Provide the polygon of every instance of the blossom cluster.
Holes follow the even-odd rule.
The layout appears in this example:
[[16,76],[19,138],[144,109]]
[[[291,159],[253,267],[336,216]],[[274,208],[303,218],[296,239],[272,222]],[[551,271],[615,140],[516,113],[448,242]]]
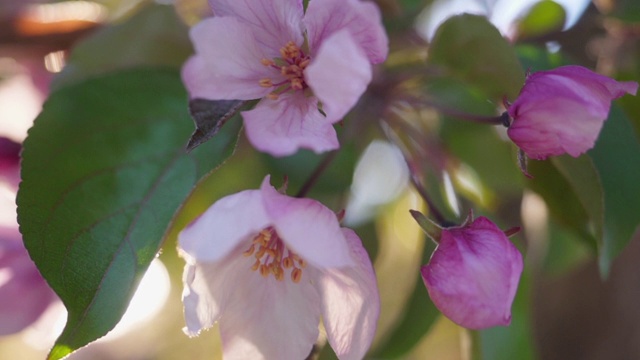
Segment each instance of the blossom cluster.
[[[434,306],[453,323],[473,331],[512,324],[512,310],[525,264],[521,250],[527,247],[509,239],[517,230],[502,230],[499,221],[471,214],[465,219],[451,221],[438,210],[423,183],[424,171],[402,141],[424,144],[413,123],[396,133],[389,119],[397,104],[420,102],[416,73],[382,67],[391,52],[381,10],[373,0],[209,0],[210,14],[189,30],[194,52],[181,66],[181,79],[192,104],[235,104],[227,119],[239,111],[247,142],[267,156],[281,158],[307,151],[327,155],[325,166],[349,139],[340,135],[339,124],[351,124],[348,114],[361,114],[360,122],[378,125],[391,143],[385,156],[383,144],[371,155],[378,171],[395,172],[397,176],[369,182],[370,188],[349,199],[349,204],[369,210],[398,196],[409,180],[426,205],[430,219],[415,210],[411,213],[436,247],[427,263],[413,269],[417,279],[420,275]],[[218,324],[224,359],[313,359],[315,349],[326,341],[340,359],[363,359],[374,343],[382,306],[376,271],[365,244],[355,230],[345,227],[353,217],[306,195],[324,170],[322,162],[296,196],[287,195],[287,183],[278,189],[268,174],[257,189],[243,189],[218,199],[178,233],[178,254],[184,261],[182,298],[186,336],[195,336]],[[580,157],[595,147],[614,100],[638,91],[638,82],[618,81],[578,65],[569,65],[527,74],[517,97],[504,98],[495,116],[483,117],[486,123],[507,127],[503,140],[519,154],[521,169],[527,177],[526,159],[540,160],[565,155]],[[58,301],[26,251],[16,224],[8,228],[0,226],[0,335],[16,334],[34,323],[52,303]],[[423,39],[406,38],[431,47],[436,31],[448,18],[464,12],[486,17],[488,26],[507,47],[520,35],[517,20],[541,1],[527,0],[514,7],[512,1],[434,0],[418,17],[414,28]],[[19,144],[0,137],[0,186],[9,187],[13,202],[20,181]],[[566,22],[557,25],[565,30],[574,25],[590,1],[557,1],[566,11]],[[365,181],[379,173],[363,171]],[[387,192],[376,191],[376,185],[387,186]],[[12,4],[10,15],[20,6]],[[217,132],[223,121],[212,126]]]
[[[339,216],[315,200],[288,196],[272,187],[268,175],[259,190],[247,190],[221,198],[179,234],[179,251],[185,260],[183,300],[188,334],[193,336],[219,322],[225,358],[299,359],[308,356],[318,336],[318,324],[322,318],[329,342],[340,359],[361,359],[373,341],[380,305],[374,270],[359,237],[352,230],[340,227]],[[320,153],[340,147],[333,125],[342,119],[358,101],[372,79],[372,65],[386,60],[388,44],[378,8],[370,2],[355,0],[312,0],[304,11],[302,0],[211,0],[214,15],[193,27],[190,34],[196,51],[183,67],[182,78],[192,99],[227,100],[259,100],[254,109],[242,112],[247,138],[256,149],[277,156],[287,156],[304,148]],[[439,226],[434,239],[438,245],[429,262],[420,272],[433,303],[453,322],[473,330],[511,323],[511,308],[523,269],[522,255],[501,229],[486,217],[470,217],[461,226]],[[576,65],[529,74],[518,98],[505,104],[506,111],[502,118],[512,141],[530,158],[541,159],[567,153],[575,157],[592,148],[608,114],[611,100],[637,92],[637,82],[618,82]]]

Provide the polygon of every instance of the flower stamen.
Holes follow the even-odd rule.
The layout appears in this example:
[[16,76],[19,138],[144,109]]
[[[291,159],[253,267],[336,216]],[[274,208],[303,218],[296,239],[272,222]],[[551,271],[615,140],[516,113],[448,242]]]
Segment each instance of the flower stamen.
[[273,88],[275,90],[266,95],[266,99],[276,100],[283,94],[288,92],[303,91],[308,88],[304,78],[304,71],[311,61],[310,57],[305,54],[293,41],[290,41],[280,49],[281,58],[271,59],[261,58],[261,64],[268,67],[271,67],[279,71],[279,76],[283,77],[284,81],[275,82],[270,78],[263,78],[259,80],[259,86],[266,88]]
[[286,247],[286,246],[272,227],[268,227],[260,232],[252,241],[250,247],[242,254],[247,257],[254,254],[255,261],[251,267],[251,271],[258,271],[262,277],[266,278],[272,275],[279,281],[284,281],[285,270],[291,270],[290,278],[295,284],[301,281],[303,270],[306,266],[306,262],[296,254]]

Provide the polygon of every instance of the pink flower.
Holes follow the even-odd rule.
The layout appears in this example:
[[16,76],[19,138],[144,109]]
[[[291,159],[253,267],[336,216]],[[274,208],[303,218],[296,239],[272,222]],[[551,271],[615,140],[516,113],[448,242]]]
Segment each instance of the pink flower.
[[373,3],[356,0],[311,0],[304,14],[302,0],[209,0],[216,17],[206,19],[192,28],[190,35],[197,53],[188,60],[183,69],[182,76],[191,97],[215,100],[237,100],[262,99],[253,110],[242,112],[248,140],[259,150],[278,156],[293,154],[300,148],[310,149],[318,153],[338,148],[339,144],[332,124],[341,120],[356,103],[372,79],[372,64],[383,62],[388,52],[388,42],[381,20],[380,12]]
[[21,236],[17,228],[0,227],[0,335],[7,335],[19,332],[36,321],[57,298],[55,294],[42,277],[32,261],[22,243]]
[[370,345],[375,331],[380,305],[374,272],[367,254],[358,237],[352,230],[340,227],[335,214],[316,200],[292,198],[281,194],[270,185],[268,176],[259,190],[248,190],[222,198],[179,234],[179,248],[187,263],[183,279],[185,286],[183,297],[187,334],[194,335],[218,322],[221,335],[225,359],[304,359],[309,355],[318,335],[318,326],[321,315],[332,348],[341,359],[361,359]]
[[565,66],[553,70],[537,72],[528,77],[519,96],[507,110],[513,121],[508,130],[508,134],[514,143],[524,151],[529,158],[541,159],[566,153],[576,157],[592,148],[608,115],[611,101],[620,97],[627,93],[635,95],[639,84],[635,82],[619,82],[579,66]]
[[511,320],[511,305],[514,299],[523,266],[521,254],[498,227],[485,217],[480,217],[461,227],[444,229],[438,246],[427,265],[423,266],[421,270],[422,276],[432,301],[443,314],[457,324],[470,329],[482,329],[499,325],[509,325]]

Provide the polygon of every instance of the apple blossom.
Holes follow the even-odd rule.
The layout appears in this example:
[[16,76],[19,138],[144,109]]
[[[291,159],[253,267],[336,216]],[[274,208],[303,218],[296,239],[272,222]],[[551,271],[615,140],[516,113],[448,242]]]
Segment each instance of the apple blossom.
[[359,238],[352,230],[340,227],[336,214],[315,200],[294,198],[281,194],[270,185],[268,176],[259,190],[246,190],[220,199],[179,234],[180,255],[186,260],[183,299],[186,322],[185,333],[195,335],[219,321],[225,359],[302,359],[308,356],[318,336],[318,326],[321,315],[332,347],[340,359],[361,359],[370,345],[376,328],[380,302],[373,268]]
[[318,153],[339,148],[337,136],[332,124],[340,121],[359,99],[372,79],[372,64],[383,62],[388,52],[388,41],[382,24],[379,10],[373,3],[356,0],[311,0],[305,14],[301,0],[210,0],[215,16],[204,20],[192,28],[190,35],[196,52],[183,67],[182,76],[191,98],[203,98],[213,100],[239,100],[262,99],[253,110],[241,112],[248,139],[257,149],[278,156],[292,155],[300,148],[310,149]]
[[485,217],[478,218],[460,227],[442,229],[440,241],[428,264],[421,268],[422,277],[431,298],[437,308],[447,317],[461,326],[472,329],[481,329],[499,325],[509,325],[511,320],[511,306],[515,296],[523,266],[522,256],[501,230],[493,223]]
[[635,95],[639,84],[635,82],[619,82],[579,66],[564,66],[552,70],[536,72],[527,77],[525,84],[518,97],[508,108],[508,113],[512,120],[508,130],[508,135],[514,143],[524,151],[528,157],[535,159],[544,159],[548,157],[567,153],[572,156],[576,157],[592,148],[608,115],[611,102],[627,93]]

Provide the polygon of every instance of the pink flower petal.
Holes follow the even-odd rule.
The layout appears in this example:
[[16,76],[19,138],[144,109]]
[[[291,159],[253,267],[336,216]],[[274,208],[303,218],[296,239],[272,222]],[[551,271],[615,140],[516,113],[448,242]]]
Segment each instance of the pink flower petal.
[[[592,111],[581,102],[557,97],[549,97],[545,99],[537,99],[535,103],[521,105],[517,111],[518,121],[514,121],[507,131],[510,138],[526,153],[529,158],[543,160],[550,156],[555,156],[567,153],[575,158],[593,147],[604,122],[604,118],[598,110]],[[570,119],[579,119],[580,124],[579,131],[576,131],[576,123]],[[593,111],[599,113],[594,115]]]
[[327,115],[327,119],[332,123],[341,120],[346,114],[357,102],[366,89],[372,77],[371,65],[363,52],[355,43],[348,31],[342,30],[333,34],[322,43],[313,61],[305,71],[305,80],[314,93],[322,103],[322,108]]
[[362,359],[371,345],[377,326],[377,322],[380,310],[380,302],[375,274],[368,255],[356,233],[349,229],[342,228],[342,231],[348,243],[351,255],[355,261],[355,267],[327,269],[319,275],[318,290],[322,299],[322,315],[329,342],[339,359]]
[[274,73],[273,69],[264,66],[260,61],[267,56],[265,52],[259,45],[250,30],[237,19],[230,17],[204,19],[191,29],[190,36],[195,47],[196,55],[190,59],[183,68],[182,73],[183,80],[191,98],[246,100],[260,98],[268,94],[270,90],[260,86],[259,81],[264,78],[272,77]]
[[257,190],[246,190],[220,199],[189,225],[179,234],[179,247],[197,261],[217,261],[224,257],[238,244],[261,231],[271,223],[264,209],[261,192]]
[[289,280],[279,281],[272,276],[264,278],[257,272],[249,270],[254,259],[239,256],[226,272],[216,274],[212,273],[210,278],[224,276],[225,280],[219,282],[220,287],[210,288],[211,294],[228,294],[231,301],[227,301],[222,309],[223,315],[220,320],[220,329],[225,359],[303,359],[308,356],[317,338],[320,313],[319,296],[309,277],[309,272],[304,272],[301,282],[296,284]]
[[302,0],[208,0],[216,16],[225,16],[238,18],[254,33],[257,42],[261,44],[267,53],[269,58],[279,57],[279,49],[284,46],[287,42],[292,41],[297,45],[302,45],[304,40],[302,27],[303,7]]
[[269,183],[269,176],[263,182],[261,186],[265,207],[271,218],[274,226],[281,239],[295,252],[307,261],[321,269],[330,267],[351,266],[355,263],[350,254],[349,246],[342,232],[335,213],[317,201],[304,198],[294,198],[283,195],[276,191]]
[[528,77],[520,94],[507,110],[513,121],[508,131],[510,137],[530,158],[541,159],[566,153],[576,157],[592,148],[609,113],[611,101],[622,96],[626,93],[635,94],[639,85],[634,82],[619,82],[579,66],[565,66],[553,70],[537,72]]
[[29,256],[21,241],[21,236],[17,228],[10,228],[0,227],[0,273],[4,279],[0,280],[0,335],[7,335],[19,332],[36,321],[57,298],[55,294],[42,277]]
[[319,153],[339,148],[339,144],[335,130],[331,124],[317,109],[317,100],[313,97],[307,98],[300,93],[282,95],[278,100],[263,99],[255,108],[249,111],[242,112],[247,137],[253,146],[260,151],[267,152],[274,156],[282,156],[291,155],[301,148],[306,148]]
[[366,54],[372,64],[380,63],[385,60],[388,52],[388,39],[382,25],[380,12],[374,2],[354,0],[314,0],[309,3],[303,22],[307,28],[309,44],[312,54],[316,53],[323,42],[336,32],[345,29],[349,31],[355,41]]
[[472,329],[481,329],[499,325],[509,325],[511,321],[511,306],[514,299],[523,266],[522,258],[519,252],[500,229],[488,219],[479,216],[474,222],[463,227],[443,230],[440,242],[429,263],[421,268],[422,276],[432,301],[442,313],[457,324]]

